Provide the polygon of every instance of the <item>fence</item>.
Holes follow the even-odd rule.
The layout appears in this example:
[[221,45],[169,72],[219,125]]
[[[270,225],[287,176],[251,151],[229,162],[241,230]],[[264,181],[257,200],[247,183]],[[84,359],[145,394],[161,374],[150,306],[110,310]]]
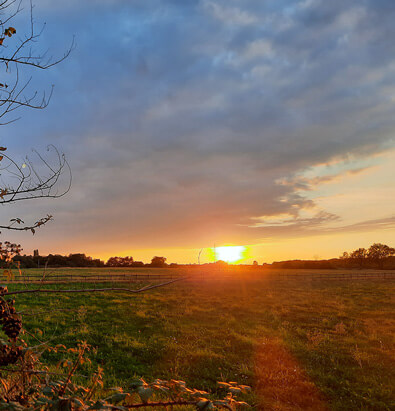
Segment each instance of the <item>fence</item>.
[[6,278],[2,279],[2,282],[7,283],[43,283],[47,284],[56,283],[66,283],[75,282],[88,283],[125,282],[129,282],[166,281],[171,281],[182,276],[171,273],[165,275],[159,274],[112,274],[89,274],[85,275],[77,274],[60,274],[44,276],[35,274],[26,274],[19,275],[19,274],[7,279]]
[[168,273],[160,274],[124,273],[120,274],[116,273],[84,274],[50,274],[46,276],[35,274],[18,274],[8,279],[4,277],[1,282],[4,283],[43,283],[47,284],[56,283],[69,283],[73,282],[88,283],[120,283],[168,281],[186,276],[195,280],[203,280],[253,278],[267,278],[273,280],[365,280],[373,279],[378,280],[395,280],[395,270],[391,271],[369,271],[361,272],[357,271],[339,272],[335,270],[329,270],[325,272],[318,270],[307,271],[303,270],[248,270],[244,271],[218,270],[202,271],[196,268],[187,273],[169,270]]
[[355,280],[378,279],[395,279],[395,271],[391,272],[379,272],[375,271],[373,272],[358,272],[336,273],[337,272],[329,273],[299,273],[301,274],[293,273],[282,273],[275,275],[282,279],[288,279],[307,278],[313,280]]
[[210,279],[251,278],[266,278],[272,280],[316,280],[395,280],[395,270],[389,271],[369,271],[361,272],[357,271],[339,272],[336,270],[328,270],[324,272],[320,270],[314,270],[308,271],[301,269],[268,270],[250,270],[243,272],[230,272],[226,270],[214,272],[213,271],[202,273],[194,278],[210,280]]

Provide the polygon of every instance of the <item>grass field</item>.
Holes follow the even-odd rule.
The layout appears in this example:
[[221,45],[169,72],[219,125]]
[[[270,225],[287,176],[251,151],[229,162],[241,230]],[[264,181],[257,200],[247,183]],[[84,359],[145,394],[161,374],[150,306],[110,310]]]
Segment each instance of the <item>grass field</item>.
[[[232,278],[219,278],[208,280],[188,280],[142,294],[113,293],[17,295],[17,308],[24,313],[24,327],[41,340],[73,346],[80,340],[85,340],[98,350],[89,354],[93,365],[86,365],[81,373],[93,370],[99,364],[104,367],[106,386],[127,386],[132,376],[185,379],[190,386],[216,391],[216,380],[235,381],[253,386],[253,392],[248,399],[254,409],[291,410],[389,410],[395,407],[393,384],[395,380],[395,282],[391,280],[339,281],[276,281],[257,274],[243,275],[237,274]],[[54,354],[46,354],[45,361],[54,365],[60,358]],[[10,289],[21,289],[22,285],[9,285]],[[27,336],[34,345],[33,337]]]

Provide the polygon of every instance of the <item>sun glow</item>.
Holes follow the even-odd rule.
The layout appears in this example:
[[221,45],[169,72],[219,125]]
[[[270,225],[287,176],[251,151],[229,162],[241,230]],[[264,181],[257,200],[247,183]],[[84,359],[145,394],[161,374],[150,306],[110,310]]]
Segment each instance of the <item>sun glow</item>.
[[225,246],[221,247],[217,247],[215,250],[215,254],[216,260],[221,260],[230,263],[235,263],[240,261],[244,259],[244,254],[246,250],[246,247],[242,246]]

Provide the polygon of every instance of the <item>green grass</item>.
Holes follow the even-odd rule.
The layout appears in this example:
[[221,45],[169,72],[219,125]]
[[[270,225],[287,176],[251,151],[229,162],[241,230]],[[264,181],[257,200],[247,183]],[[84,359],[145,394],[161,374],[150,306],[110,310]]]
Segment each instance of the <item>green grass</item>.
[[[84,268],[77,268],[79,267],[72,268],[67,267],[63,268],[47,268],[45,271],[45,275],[46,279],[50,279],[53,276],[62,275],[83,276],[112,275],[134,274],[141,275],[157,275],[170,276],[168,275],[176,276],[185,274],[186,270],[182,268],[173,269],[165,268],[152,268],[148,267],[140,268],[108,268],[110,267],[92,268],[88,267]],[[26,275],[36,275],[41,277],[43,276],[44,268],[31,268],[27,269],[22,269],[22,273]],[[21,279],[16,270],[13,270],[15,279]]]
[[[257,382],[257,354],[267,339],[281,341],[322,395],[331,410],[391,410],[395,404],[392,386],[395,379],[395,337],[394,281],[335,282],[331,281],[280,281],[266,280],[263,274],[248,277],[237,274],[233,280],[228,278],[209,281],[185,281],[138,295],[119,293],[17,295],[17,309],[27,314],[23,317],[25,328],[43,341],[50,340],[53,345],[62,343],[70,347],[80,340],[85,340],[98,350],[89,354],[93,364],[80,371],[88,372],[98,365],[104,366],[106,386],[122,386],[126,388],[133,375],[147,378],[173,378],[186,380],[189,385],[197,388],[215,390],[218,380],[236,381],[252,386],[255,390],[248,400],[257,408],[265,394],[256,388],[265,381]],[[60,358],[55,354],[46,354],[43,360],[54,365]],[[279,387],[280,397],[292,387]],[[9,285],[10,289],[21,289],[20,285]],[[296,409],[287,407],[284,400],[283,409]],[[28,334],[31,343],[37,344]]]

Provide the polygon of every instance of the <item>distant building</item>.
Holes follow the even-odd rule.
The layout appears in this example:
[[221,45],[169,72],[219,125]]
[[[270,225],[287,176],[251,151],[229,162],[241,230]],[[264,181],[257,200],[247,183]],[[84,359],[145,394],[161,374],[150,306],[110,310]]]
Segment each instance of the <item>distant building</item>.
[[34,257],[39,257],[39,250],[37,249],[35,250],[34,251],[34,255],[33,253]]

